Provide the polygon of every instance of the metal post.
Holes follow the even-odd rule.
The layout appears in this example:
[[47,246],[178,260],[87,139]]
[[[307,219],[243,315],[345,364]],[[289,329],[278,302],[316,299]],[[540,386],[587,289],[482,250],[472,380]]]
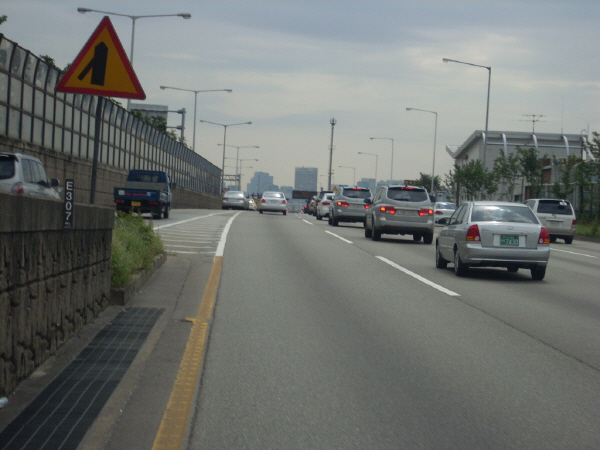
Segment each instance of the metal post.
[[100,151],[101,131],[102,124],[103,104],[103,97],[98,95],[97,99],[95,123],[95,131],[93,152],[92,171],[90,191],[90,204],[94,204],[95,200],[95,196],[97,176],[97,171],[99,155]]
[[336,123],[336,122],[335,118],[331,118],[330,122],[331,126],[331,134],[330,153],[329,164],[328,185],[328,190],[331,190],[332,186],[331,187],[332,171],[332,163],[333,145],[334,127]]

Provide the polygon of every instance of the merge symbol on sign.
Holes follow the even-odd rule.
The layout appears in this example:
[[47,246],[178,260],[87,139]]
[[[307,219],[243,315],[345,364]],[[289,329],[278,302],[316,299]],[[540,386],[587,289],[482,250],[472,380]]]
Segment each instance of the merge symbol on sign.
[[92,70],[91,80],[91,84],[100,86],[104,86],[108,55],[108,48],[104,41],[95,46],[93,58],[78,76],[78,80],[83,80],[86,75]]

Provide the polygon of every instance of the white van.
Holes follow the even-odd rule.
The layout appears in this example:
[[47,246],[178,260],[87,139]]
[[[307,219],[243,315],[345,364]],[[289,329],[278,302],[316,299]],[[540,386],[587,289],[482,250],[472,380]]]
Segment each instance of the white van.
[[555,243],[557,238],[563,239],[566,244],[571,244],[576,233],[576,218],[575,213],[571,204],[568,200],[558,199],[529,199],[524,203],[530,207],[545,228],[547,228],[550,234],[550,241]]
[[55,199],[60,199],[60,194],[52,188],[59,185],[59,181],[56,179],[49,180],[42,164],[40,160],[32,156],[19,153],[0,152],[0,192],[9,192],[34,196],[47,197]]

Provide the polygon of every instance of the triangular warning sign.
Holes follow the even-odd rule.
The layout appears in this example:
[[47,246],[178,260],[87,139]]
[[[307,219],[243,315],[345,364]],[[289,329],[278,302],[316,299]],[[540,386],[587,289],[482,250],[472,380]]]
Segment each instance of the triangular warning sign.
[[128,59],[109,17],[105,16],[75,60],[61,79],[56,87],[56,91],[63,92],[126,98],[144,100],[146,96]]

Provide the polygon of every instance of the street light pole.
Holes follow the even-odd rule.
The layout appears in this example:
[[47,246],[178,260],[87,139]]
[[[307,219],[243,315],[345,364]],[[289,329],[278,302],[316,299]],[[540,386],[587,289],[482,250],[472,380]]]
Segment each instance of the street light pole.
[[[135,24],[136,20],[141,18],[164,17],[181,17],[185,19],[191,19],[191,13],[166,14],[154,15],[129,15],[118,13],[105,11],[79,7],[77,10],[79,13],[84,14],[90,12],[94,12],[118,16],[131,18],[132,22],[132,32],[131,39],[130,56],[130,60],[131,66],[133,66],[134,48]],[[131,109],[130,108],[130,99],[127,99],[127,110]]]
[[332,189],[331,181],[332,177],[332,162],[333,146],[334,126],[335,126],[337,122],[336,122],[335,118],[331,118],[330,122],[331,126],[331,132],[330,153],[329,165],[328,182],[328,190]]
[[[240,175],[239,174],[240,172],[238,168],[239,166],[239,162],[244,160],[239,160],[239,149],[242,148],[261,148],[258,146],[240,146],[226,145],[237,149],[236,162],[236,174]],[[256,159],[249,159],[255,161],[259,161]],[[238,186],[238,190],[241,190],[239,184]],[[220,146],[222,144],[216,144]]]
[[353,178],[353,186],[356,186],[356,180],[355,182],[356,175],[355,177],[356,168],[351,166],[339,166],[339,168],[348,168],[353,169],[354,173]]
[[224,127],[223,151],[222,166],[221,184],[220,188],[222,192],[224,180],[225,158],[226,140],[226,136],[227,128],[230,126],[244,125],[247,124],[249,125],[253,123],[251,121],[247,122],[230,124],[222,124],[208,121],[204,120],[198,120],[202,123],[206,123],[216,125]]
[[358,152],[358,154],[371,155],[376,157],[375,174],[375,191],[377,188],[377,172],[378,160],[378,156],[377,154],[362,152]]
[[243,166],[243,161],[254,161],[258,162],[260,160],[256,159],[240,159],[239,162],[238,183],[238,190],[242,190],[241,188],[242,182],[241,184],[242,168],[254,168],[251,166]]
[[437,135],[437,124],[438,112],[414,108],[406,108],[407,111],[412,111],[410,110],[425,112],[435,114],[435,119],[434,138],[433,157],[432,170],[432,174],[431,187],[430,194],[433,195],[434,188],[435,170],[436,145]]
[[197,118],[196,120],[197,108],[197,94],[201,92],[226,92],[231,93],[233,89],[227,89],[205,90],[195,90],[166,86],[160,86],[160,89],[164,90],[167,89],[171,89],[190,92],[194,93],[194,115],[193,136],[192,150],[195,151],[196,131],[196,126]]
[[485,122],[484,143],[483,160],[483,164],[484,170],[487,170],[486,167],[487,145],[488,133],[489,105],[490,101],[491,69],[491,67],[465,62],[455,60],[446,58],[443,58],[443,62],[446,63],[451,62],[479,67],[484,68],[488,70],[488,83],[487,96],[486,117]]
[[394,183],[393,182],[393,169],[394,149],[394,139],[392,138],[386,138],[372,137],[369,139],[374,140],[378,139],[385,140],[390,140],[392,144],[391,162],[391,166],[390,171],[391,169],[390,178],[390,182]]

